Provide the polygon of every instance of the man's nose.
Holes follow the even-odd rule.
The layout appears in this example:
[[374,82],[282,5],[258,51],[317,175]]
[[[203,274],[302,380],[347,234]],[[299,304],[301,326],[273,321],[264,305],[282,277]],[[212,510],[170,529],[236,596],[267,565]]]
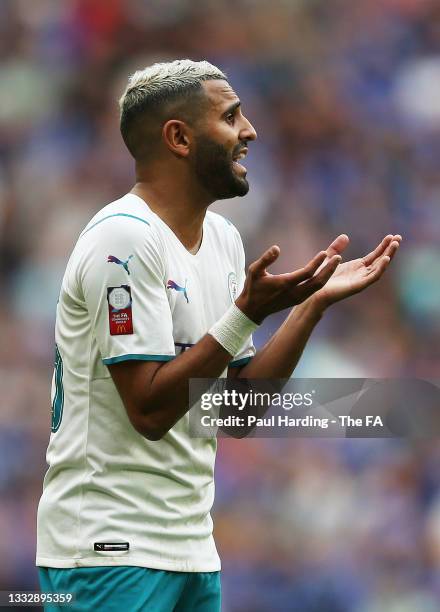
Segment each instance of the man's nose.
[[257,135],[256,131],[253,126],[247,118],[243,117],[243,120],[244,124],[240,134],[240,136],[242,139],[254,141],[257,137]]

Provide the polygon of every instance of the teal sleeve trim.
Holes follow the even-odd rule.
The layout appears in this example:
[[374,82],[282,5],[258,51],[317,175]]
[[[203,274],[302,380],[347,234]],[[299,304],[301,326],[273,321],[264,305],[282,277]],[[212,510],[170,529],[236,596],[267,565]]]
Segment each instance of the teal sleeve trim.
[[240,367],[245,365],[251,361],[252,358],[253,357],[249,356],[231,362],[229,363],[229,367]]
[[111,358],[107,358],[101,359],[105,365],[109,365],[125,361],[137,360],[142,361],[160,361],[162,362],[169,361],[175,358],[175,355],[156,355],[134,354],[127,354]]
[[144,223],[148,225],[149,227],[150,223],[148,221],[142,218],[138,217],[137,216],[125,213],[114,213],[116,214],[109,215],[101,219],[88,228],[82,233],[80,237],[84,236],[86,233],[92,229],[97,225],[110,218],[115,217],[125,217],[135,219]]

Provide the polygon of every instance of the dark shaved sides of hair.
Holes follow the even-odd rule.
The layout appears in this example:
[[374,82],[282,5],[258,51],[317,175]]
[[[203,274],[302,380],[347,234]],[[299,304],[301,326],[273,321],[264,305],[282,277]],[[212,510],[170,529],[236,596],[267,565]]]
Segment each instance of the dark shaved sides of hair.
[[174,118],[193,124],[203,113],[206,100],[202,85],[204,81],[216,79],[228,80],[226,75],[216,67],[206,61],[196,62],[189,60],[178,60],[168,63],[158,63],[137,72],[130,77],[126,90],[120,100],[120,128],[123,139],[132,156],[138,161],[147,161],[155,152],[160,141],[162,125],[169,119]]

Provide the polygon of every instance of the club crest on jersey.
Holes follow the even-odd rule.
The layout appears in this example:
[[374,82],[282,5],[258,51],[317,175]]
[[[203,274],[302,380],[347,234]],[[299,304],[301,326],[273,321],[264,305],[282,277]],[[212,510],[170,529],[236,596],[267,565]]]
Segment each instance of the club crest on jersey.
[[133,334],[132,300],[131,295],[131,288],[127,285],[122,285],[118,287],[107,287],[107,295],[109,314],[109,321],[110,335],[124,335]]
[[187,286],[187,279],[185,279],[185,283],[184,287],[179,286],[176,282],[172,280],[168,280],[167,285],[167,289],[173,289],[177,291],[178,292],[183,292],[183,294],[185,298],[187,303],[189,303],[189,298],[188,298],[186,286]]
[[132,254],[124,261],[112,255],[109,255],[107,259],[107,263],[114,263],[123,267],[130,276],[130,273],[128,265],[128,264],[131,258],[133,258]]
[[231,272],[228,276],[228,286],[231,302],[235,302],[235,301],[237,297],[237,278],[235,273]]

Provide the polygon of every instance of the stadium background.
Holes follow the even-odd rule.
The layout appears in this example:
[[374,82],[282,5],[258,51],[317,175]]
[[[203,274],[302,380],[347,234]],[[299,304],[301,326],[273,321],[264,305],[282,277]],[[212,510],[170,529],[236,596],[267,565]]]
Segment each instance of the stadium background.
[[[248,196],[216,206],[241,229],[249,262],[273,242],[282,246],[278,270],[295,269],[342,231],[351,236],[350,257],[366,253],[386,232],[402,232],[405,246],[379,286],[332,309],[318,327],[296,373],[300,376],[438,377],[440,361],[440,207],[440,2],[427,0],[236,0],[232,1],[148,0],[1,0],[0,5],[0,272],[1,276],[0,327],[0,589],[35,589],[35,513],[45,466],[44,454],[49,434],[49,384],[52,370],[54,313],[60,281],[69,254],[82,227],[98,208],[127,191],[133,180],[132,164],[119,135],[116,101],[129,73],[154,61],[184,57],[208,59],[226,71],[260,137],[251,148],[248,161],[251,190]],[[436,612],[440,606],[440,447],[438,441],[334,440],[222,440],[217,466],[216,535],[223,562],[225,612]],[[282,320],[272,316],[255,337],[260,346]]]

